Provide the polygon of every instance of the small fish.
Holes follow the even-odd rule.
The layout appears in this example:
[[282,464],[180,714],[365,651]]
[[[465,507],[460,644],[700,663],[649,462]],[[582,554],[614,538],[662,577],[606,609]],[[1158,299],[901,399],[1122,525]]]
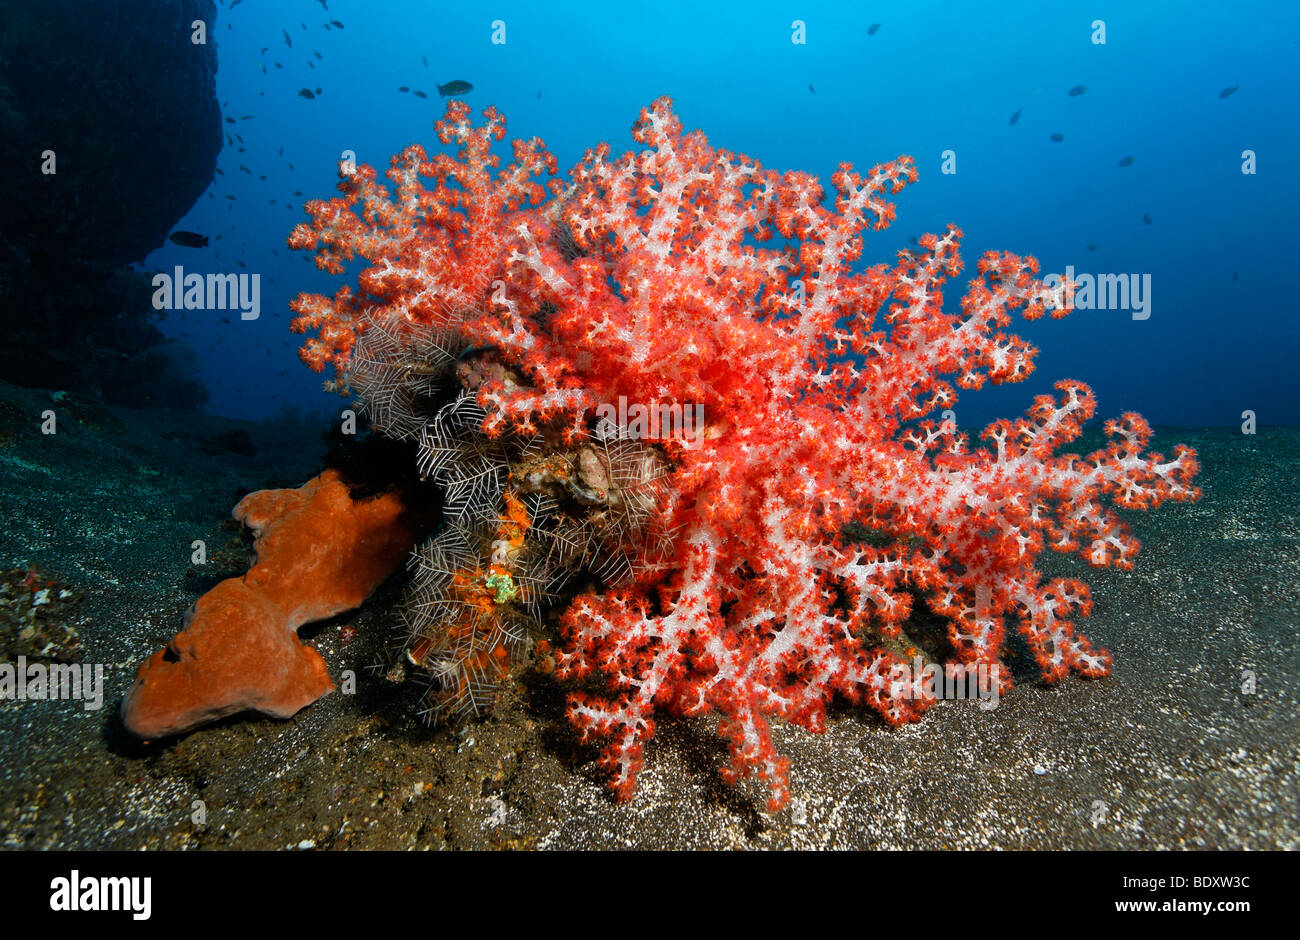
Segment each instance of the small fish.
[[536,93],[536,97],[539,101],[540,100],[542,96],[542,92],[540,90]]
[[428,62],[427,57],[422,55],[422,62],[424,66],[424,67],[428,67]]
[[1087,244],[1085,248],[1089,251],[1096,251],[1098,247],[1096,244]]
[[302,88],[298,93],[299,96],[309,99],[314,99],[315,95],[310,89],[306,88]]
[[810,92],[811,93],[816,94],[815,89],[812,83],[809,83],[808,87]]
[[268,51],[269,47],[262,47],[259,54],[264,55]]
[[278,69],[282,69],[283,68],[282,64],[278,62],[273,62],[274,66]]
[[1143,220],[1145,224],[1152,224],[1152,219],[1148,212],[1143,214]]
[[1067,95],[1074,97],[1084,94],[1087,90],[1087,86],[1083,85],[1077,85],[1068,90]]
[[1134,157],[1131,155],[1126,155],[1119,160],[1118,165],[1120,167],[1126,167],[1132,165],[1134,161]]
[[283,156],[284,149],[282,144],[279,148],[279,156]]
[[1234,271],[1233,277],[1233,281],[1234,283],[1238,281],[1238,273]]
[[282,30],[282,34],[284,38],[285,42],[288,47],[292,47],[292,40],[286,30]]
[[322,90],[320,87],[316,87],[315,90],[315,94],[318,96],[322,94]]
[[427,94],[421,90],[417,89],[412,92],[412,94],[420,98],[428,98]]
[[1018,121],[1022,113],[1022,109],[1017,109],[1011,116],[1009,120],[1009,125],[1015,125]]
[[244,115],[239,118],[240,121],[244,121],[252,119],[256,116],[250,114],[248,115]]
[[303,195],[303,191],[294,191],[292,195],[300,197]]
[[313,50],[313,54],[318,60],[323,58],[322,54],[315,50]]
[[401,93],[406,93],[410,91],[410,88],[407,86],[399,86],[398,90],[400,94]]
[[1054,133],[1050,135],[1050,140],[1053,142],[1063,142],[1065,138],[1063,134],[1059,133]]
[[878,23],[873,23],[868,27],[867,34],[869,36],[873,36],[880,28],[882,24]]
[[232,124],[236,123],[235,119],[229,116],[225,117],[225,122],[231,124]]
[[336,19],[329,20],[334,27],[340,29],[344,29],[344,24]]
[[437,85],[441,97],[462,95],[467,93],[473,89],[472,84],[466,81],[460,80],[454,80],[447,83]]
[[182,230],[177,230],[169,235],[169,240],[178,245],[185,247],[196,248],[207,247],[209,243],[208,237],[193,232]]
[[1218,96],[1220,99],[1227,98],[1238,90],[1240,86],[1236,85],[1226,87],[1220,91]]
[[215,168],[215,171],[217,175],[223,175],[224,177],[224,172],[223,170],[219,168]]

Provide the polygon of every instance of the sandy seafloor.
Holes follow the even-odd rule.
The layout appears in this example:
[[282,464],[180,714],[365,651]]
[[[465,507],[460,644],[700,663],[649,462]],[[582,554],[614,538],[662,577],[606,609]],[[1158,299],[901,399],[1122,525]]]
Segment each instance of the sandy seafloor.
[[[1300,430],[1159,430],[1157,447],[1186,441],[1201,453],[1203,501],[1132,516],[1143,545],[1136,571],[1094,571],[1057,555],[1045,560],[1054,572],[1076,571],[1093,586],[1095,608],[1083,631],[1115,656],[1112,676],[1048,686],[1019,671],[1017,687],[992,711],[962,701],[938,705],[918,724],[895,730],[865,710],[839,708],[821,736],[779,724],[778,748],[791,759],[792,805],[774,816],[764,812],[766,793],[752,782],[730,788],[715,773],[725,754],[708,719],[660,722],[633,802],[609,799],[592,748],[578,745],[562,714],[563,692],[544,676],[524,674],[493,716],[460,729],[426,729],[413,716],[406,697],[364,667],[378,660],[400,584],[388,584],[360,611],[305,631],[335,675],[351,667],[361,676],[357,695],[332,694],[287,721],[235,718],[169,742],[141,746],[120,729],[116,708],[139,663],[179,630],[186,608],[221,576],[238,574],[246,553],[228,511],[249,489],[296,485],[316,473],[324,449],[318,429],[249,424],[187,413],[124,411],[0,383],[0,569],[31,566],[74,593],[58,614],[81,636],[83,662],[110,664],[104,708],[94,713],[77,702],[0,702],[0,840],[9,849],[526,848],[1007,848],[1299,848],[1300,836]],[[243,428],[257,450],[251,457],[225,448],[219,436]],[[189,545],[203,537],[216,555],[208,569],[192,571]],[[39,413],[52,406],[60,416],[57,436],[39,434]],[[1255,676],[1255,692],[1243,692],[1243,670]],[[205,824],[194,823],[196,799],[206,808]]]

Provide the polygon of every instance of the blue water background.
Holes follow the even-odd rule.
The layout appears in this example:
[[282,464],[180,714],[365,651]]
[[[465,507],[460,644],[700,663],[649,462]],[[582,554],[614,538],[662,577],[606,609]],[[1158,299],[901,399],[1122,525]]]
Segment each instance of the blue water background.
[[[212,39],[219,45],[218,95],[227,116],[255,115],[222,130],[243,135],[245,154],[226,146],[214,184],[176,227],[224,237],[197,251],[168,244],[147,259],[145,268],[262,274],[262,316],[252,323],[214,312],[173,312],[162,328],[199,349],[212,412],[237,418],[272,418],[286,402],[324,415],[342,404],[296,356],[287,303],[300,290],[332,293],[342,281],[324,274],[283,243],[307,198],[333,196],[337,161],[345,149],[379,168],[409,142],[436,146],[431,124],[443,112],[435,84],[464,78],[476,86],[466,99],[476,109],[495,104],[508,119],[508,138],[541,136],[565,171],[602,139],[625,147],[639,109],[669,93],[687,129],[702,128],[713,145],[743,152],[773,169],[807,169],[826,180],[842,159],[862,169],[905,152],[915,156],[921,179],[899,195],[897,223],[867,238],[864,262],[891,261],[912,235],[961,226],[967,272],[988,248],[1034,254],[1048,271],[1151,274],[1151,317],[1138,322],[1126,311],[1077,311],[1063,320],[1016,321],[1014,329],[1041,348],[1037,370],[1028,382],[964,394],[956,410],[962,427],[1016,415],[1060,377],[1085,381],[1098,392],[1101,417],[1136,409],[1157,425],[1237,425],[1248,408],[1265,424],[1295,424],[1300,417],[1299,338],[1295,294],[1300,168],[1296,114],[1299,6],[1293,3],[916,2],[572,5],[527,3],[453,4],[403,0],[308,0],[220,5]],[[1258,173],[1241,173],[1244,150],[1257,153]],[[965,274],[946,293],[947,308],[955,311]],[[791,43],[795,19],[806,22],[806,44]],[[1106,45],[1091,42],[1097,18],[1106,20]],[[506,22],[506,44],[490,42],[496,19]],[[940,172],[947,150],[956,152],[956,174]],[[426,91],[427,100],[397,92],[401,84]],[[323,94],[309,101],[298,90],[320,86]]]

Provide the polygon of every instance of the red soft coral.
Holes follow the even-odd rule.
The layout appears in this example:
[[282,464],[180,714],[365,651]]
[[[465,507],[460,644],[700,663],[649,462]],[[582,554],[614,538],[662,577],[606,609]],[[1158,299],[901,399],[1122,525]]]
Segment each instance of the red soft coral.
[[[574,185],[549,212],[524,218],[512,258],[509,299],[470,327],[532,376],[533,389],[488,388],[482,396],[495,424],[523,423],[577,387],[586,392],[571,416],[577,429],[591,400],[703,405],[709,428],[704,441],[671,443],[679,570],[600,597],[581,598],[566,615],[562,676],[599,672],[610,680],[607,695],[574,694],[570,715],[589,735],[607,739],[605,757],[620,795],[630,793],[657,707],[688,715],[718,710],[736,776],[754,770],[783,802],[787,770],[773,750],[767,721],[772,715],[817,730],[834,691],[871,704],[893,723],[915,718],[929,700],[892,651],[861,642],[867,627],[889,636],[909,614],[914,592],[947,620],[955,658],[963,663],[998,663],[1006,617],[1015,615],[1046,675],[1103,674],[1110,659],[1073,632],[1071,618],[1089,611],[1087,586],[1071,579],[1045,583],[1034,562],[1045,542],[1060,551],[1080,546],[1091,563],[1129,565],[1138,544],[1099,497],[1141,507],[1194,496],[1195,455],[1180,447],[1171,460],[1141,453],[1151,432],[1135,414],[1107,427],[1117,442],[1086,458],[1052,455],[1076,437],[1095,407],[1091,391],[1076,382],[1059,383],[1060,398],[1040,397],[1023,420],[993,424],[983,433],[993,449],[974,449],[950,424],[926,419],[954,406],[959,389],[1024,379],[1032,370],[1033,347],[1004,331],[1018,306],[1030,317],[1066,309],[1063,288],[1036,280],[1037,262],[1007,254],[987,254],[957,313],[944,313],[942,287],[961,267],[958,229],[927,237],[895,265],[854,270],[867,230],[886,228],[895,213],[886,197],[917,177],[906,156],[859,176],[846,163],[833,177],[833,208],[812,176],[774,173],[743,156],[711,149],[700,132],[684,134],[667,98],[642,112],[633,136],[647,148],[612,162],[606,147],[592,152],[573,172]],[[847,544],[839,533],[852,521],[865,522],[890,543],[877,549]]]
[[[672,463],[658,522],[672,537],[671,564],[645,564],[630,585],[575,599],[562,621],[561,677],[603,682],[604,692],[574,692],[569,715],[588,737],[601,739],[616,793],[630,795],[656,710],[689,715],[718,711],[735,778],[753,772],[771,785],[774,806],[787,798],[787,764],[773,749],[769,721],[775,716],[817,731],[835,693],[869,704],[894,723],[912,720],[932,701],[920,678],[904,667],[897,640],[918,596],[947,622],[953,664],[998,664],[1008,617],[1015,620],[1048,678],[1106,673],[1110,658],[1074,632],[1072,620],[1090,609],[1087,587],[1074,579],[1045,582],[1035,563],[1040,550],[1079,551],[1094,565],[1130,565],[1138,544],[1102,498],[1133,508],[1194,497],[1195,454],[1180,446],[1170,460],[1143,452],[1151,431],[1136,414],[1106,425],[1113,443],[1088,457],[1055,453],[1077,437],[1096,405],[1085,385],[1063,381],[1016,422],[997,421],[982,432],[988,447],[972,447],[950,417],[960,389],[1022,380],[1033,370],[1034,347],[1007,331],[1011,312],[1065,314],[1069,284],[1040,282],[1033,258],[986,254],[956,313],[944,312],[942,287],[961,270],[959,229],[925,237],[893,265],[859,266],[865,232],[886,228],[895,215],[889,196],[917,177],[906,156],[859,174],[845,163],[832,177],[833,199],[807,173],[778,174],[741,155],[713,149],[699,132],[685,134],[666,97],[644,110],[632,133],[644,148],[613,160],[606,145],[589,152],[554,199],[532,210],[515,209],[542,196],[531,176],[554,166],[537,141],[515,145],[516,164],[492,182],[487,147],[501,129],[494,111],[483,129],[469,128],[464,106],[454,103],[439,126],[443,142],[460,142],[461,163],[411,148],[394,162],[395,200],[365,170],[343,184],[345,199],[309,205],[315,225],[294,231],[294,247],[319,248],[318,264],[334,272],[355,252],[374,263],[361,277],[362,296],[300,297],[298,328],[321,328],[305,359],[344,365],[361,311],[381,305],[389,322],[432,322],[451,307],[467,343],[495,347],[506,367],[475,388],[491,436],[562,426],[566,443],[589,438],[594,408],[623,399],[646,406],[704,407],[703,433],[661,444]],[[850,522],[873,530],[867,545],[843,537]],[[431,193],[416,184],[417,171],[440,181]]]

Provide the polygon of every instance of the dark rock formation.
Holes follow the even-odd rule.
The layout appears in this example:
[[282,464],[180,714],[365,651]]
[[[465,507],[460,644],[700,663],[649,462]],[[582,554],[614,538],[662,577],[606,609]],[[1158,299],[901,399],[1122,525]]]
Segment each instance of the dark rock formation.
[[[207,393],[176,365],[154,326],[147,278],[125,267],[161,245],[174,225],[209,185],[221,145],[221,115],[215,96],[215,4],[203,0],[0,0],[0,157],[10,177],[0,197],[0,320],[7,338],[0,351],[0,375],[20,384],[98,391],[111,403],[196,405]],[[191,23],[198,18],[208,23],[208,44],[191,44]],[[41,173],[43,152],[56,154],[57,174]]]

